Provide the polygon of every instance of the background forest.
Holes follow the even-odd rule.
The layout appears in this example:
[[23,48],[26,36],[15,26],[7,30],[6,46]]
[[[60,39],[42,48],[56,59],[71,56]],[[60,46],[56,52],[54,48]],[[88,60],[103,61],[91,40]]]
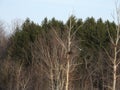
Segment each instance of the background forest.
[[[17,25],[15,26],[13,34],[7,37],[4,32],[4,27],[0,24],[0,90],[120,90],[120,80],[119,76],[114,79],[113,75],[119,75],[120,71],[120,67],[118,65],[115,73],[113,69],[114,64],[113,62],[115,59],[115,48],[119,48],[119,42],[114,44],[117,39],[116,37],[119,36],[119,32],[115,30],[118,29],[119,31],[119,25],[116,25],[115,22],[106,21],[102,21],[102,19],[95,20],[94,17],[88,18],[84,21],[81,19],[77,19],[74,15],[68,18],[66,24],[53,18],[49,21],[46,17],[41,24],[34,23],[34,22],[27,18],[21,25]],[[116,57],[116,62],[115,64],[119,65],[119,54]],[[113,82],[115,79],[117,83],[116,83],[115,87],[117,89],[113,89],[114,87]]]

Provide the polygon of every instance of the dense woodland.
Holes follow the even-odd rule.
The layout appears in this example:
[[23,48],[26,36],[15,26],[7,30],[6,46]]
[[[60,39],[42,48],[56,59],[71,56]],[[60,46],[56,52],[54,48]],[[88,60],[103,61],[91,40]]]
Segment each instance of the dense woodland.
[[[46,18],[39,24],[35,23],[28,18],[20,25],[15,25],[14,31],[11,36],[6,36],[4,32],[4,27],[0,24],[0,90],[120,90],[120,80],[119,75],[120,71],[119,62],[120,62],[119,57],[119,37],[120,39],[119,30],[119,25],[114,22],[104,21],[100,18],[101,19],[96,20],[92,17],[88,18],[85,20],[79,19],[74,16],[70,16],[65,24],[61,21],[54,19],[53,17],[50,21]],[[114,68],[115,64],[117,66]],[[115,89],[113,89],[115,84]],[[116,78],[113,76],[116,75]]]

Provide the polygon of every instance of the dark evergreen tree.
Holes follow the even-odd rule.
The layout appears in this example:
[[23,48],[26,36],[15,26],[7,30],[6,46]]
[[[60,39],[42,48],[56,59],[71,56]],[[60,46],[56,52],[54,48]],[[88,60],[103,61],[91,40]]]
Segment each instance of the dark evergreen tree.
[[31,44],[34,43],[35,40],[37,36],[40,32],[41,31],[41,27],[28,19],[26,19],[26,20],[20,28],[16,27],[16,29],[14,35],[12,35],[11,40],[12,44],[11,42],[11,47],[9,49],[9,54],[13,59],[17,61],[17,60],[21,62],[24,62],[26,64],[30,64],[32,60],[31,53]]

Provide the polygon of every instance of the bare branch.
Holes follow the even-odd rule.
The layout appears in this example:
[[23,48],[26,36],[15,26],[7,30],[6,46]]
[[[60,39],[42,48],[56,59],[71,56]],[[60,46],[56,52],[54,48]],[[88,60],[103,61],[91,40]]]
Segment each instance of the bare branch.
[[74,36],[80,28],[81,27],[83,26],[81,24],[73,33],[71,36],[72,39]]
[[53,27],[52,28],[52,29],[54,32],[56,36],[57,41],[63,46],[66,51],[67,49],[64,43],[59,37],[57,33]]
[[113,65],[113,59],[109,53],[105,48],[103,48],[108,57],[112,63]]
[[[109,30],[107,29],[109,37],[110,37],[110,40],[113,45],[115,45],[114,39],[112,37]],[[108,26],[107,25],[107,27],[108,27]]]

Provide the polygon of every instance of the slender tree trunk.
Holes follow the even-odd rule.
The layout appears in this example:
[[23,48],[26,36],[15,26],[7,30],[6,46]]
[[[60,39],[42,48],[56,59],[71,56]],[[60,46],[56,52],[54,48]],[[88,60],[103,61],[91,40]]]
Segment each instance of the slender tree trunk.
[[50,78],[51,76],[50,80],[51,78],[51,83],[52,85],[51,86],[52,90],[54,90],[54,86],[53,77],[53,73],[51,68],[50,70]]
[[69,58],[67,62],[67,66],[66,77],[66,90],[69,90],[69,75],[70,65]]
[[115,55],[114,55],[113,68],[113,83],[112,90],[116,90],[116,80],[117,74],[116,76],[117,66],[116,62],[117,58],[117,47],[115,47],[114,51]]
[[69,90],[69,80],[70,66],[70,62],[71,48],[71,19],[70,22],[70,27],[68,33],[68,39],[67,37],[68,41],[67,47],[67,51],[66,56],[67,54],[66,58],[67,56],[67,63],[66,76],[66,90]]

